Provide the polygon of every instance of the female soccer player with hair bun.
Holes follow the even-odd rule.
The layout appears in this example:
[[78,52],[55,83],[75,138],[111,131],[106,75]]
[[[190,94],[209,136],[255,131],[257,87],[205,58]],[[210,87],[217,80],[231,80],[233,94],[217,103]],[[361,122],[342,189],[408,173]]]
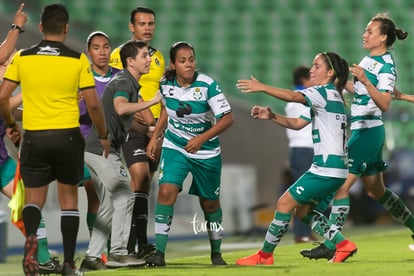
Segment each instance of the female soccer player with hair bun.
[[[393,45],[396,39],[403,40],[407,37],[408,33],[396,27],[393,21],[385,14],[377,14],[369,21],[363,34],[363,48],[369,52],[358,65],[354,64],[349,70],[354,77],[353,82],[348,82],[346,86],[347,90],[354,94],[351,109],[351,136],[348,142],[348,176],[343,186],[337,192],[334,198],[330,221],[342,228],[350,209],[349,190],[359,177],[361,180],[368,195],[380,203],[391,215],[395,220],[408,227],[414,234],[414,216],[397,194],[396,194],[384,186],[383,172],[387,167],[382,158],[382,151],[385,139],[385,131],[382,114],[389,109],[396,80],[396,66],[391,51]],[[303,250],[301,254],[312,259],[325,258],[336,249],[328,240],[316,247],[310,250]]]
[[268,86],[260,82],[252,76],[250,80],[239,80],[237,86],[242,92],[247,93],[262,91],[269,95],[287,102],[296,102],[308,105],[311,109],[310,118],[303,115],[297,118],[288,117],[273,113],[269,107],[254,106],[251,111],[251,116],[257,119],[270,120],[284,127],[294,129],[300,129],[311,123],[312,127],[312,135],[314,146],[314,156],[312,166],[295,182],[287,190],[278,200],[274,218],[268,228],[262,248],[257,252],[249,256],[237,260],[235,264],[243,266],[270,265],[274,263],[273,252],[288,229],[293,212],[312,228],[311,229],[335,244],[337,249],[331,260],[333,262],[343,262],[357,251],[356,245],[345,238],[337,227],[329,223],[327,219],[323,214],[328,205],[333,193],[339,189],[346,179],[347,171],[345,151],[347,118],[342,93],[348,77],[349,70],[347,62],[338,55],[332,52],[324,52],[316,55],[310,70],[311,87],[295,92],[290,90]]

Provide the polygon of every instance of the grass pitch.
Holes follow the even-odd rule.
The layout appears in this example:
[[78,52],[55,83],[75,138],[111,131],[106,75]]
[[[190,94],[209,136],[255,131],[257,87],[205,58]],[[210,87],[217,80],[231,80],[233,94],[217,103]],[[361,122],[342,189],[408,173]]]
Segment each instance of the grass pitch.
[[[348,228],[344,234],[358,245],[358,253],[344,263],[334,264],[329,263],[325,260],[312,261],[304,258],[298,253],[302,249],[313,247],[313,244],[293,244],[291,235],[286,236],[275,252],[275,264],[271,266],[241,267],[234,264],[236,259],[253,253],[260,248],[264,235],[252,236],[225,237],[223,241],[223,257],[230,265],[223,267],[215,267],[210,264],[208,240],[169,242],[167,249],[166,258],[167,266],[163,268],[148,268],[144,267],[132,269],[120,269],[85,273],[88,275],[106,275],[117,276],[140,275],[233,275],[241,276],[246,275],[355,275],[373,275],[377,276],[384,275],[414,275],[414,253],[408,249],[408,244],[413,242],[410,237],[410,232],[407,228],[393,226],[381,227],[377,225],[363,228]],[[0,264],[0,274],[9,276],[22,275],[21,256],[8,256],[7,263]],[[82,257],[85,252],[78,252],[77,256]]]

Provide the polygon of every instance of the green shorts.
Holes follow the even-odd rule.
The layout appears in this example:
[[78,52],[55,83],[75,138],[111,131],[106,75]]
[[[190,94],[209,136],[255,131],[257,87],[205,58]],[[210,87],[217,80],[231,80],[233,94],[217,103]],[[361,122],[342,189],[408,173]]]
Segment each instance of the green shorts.
[[311,204],[317,206],[313,209],[315,209],[322,212],[326,210],[329,204],[332,199],[334,194],[345,182],[345,178],[337,178],[317,175],[308,171],[307,170],[296,182],[290,186],[288,190],[291,195],[300,205]]
[[348,167],[349,172],[359,176],[364,176],[375,175],[385,170],[387,166],[382,159],[382,152],[385,139],[385,130],[384,126],[380,126],[376,127],[353,130],[350,138],[348,141]]
[[86,164],[85,162],[84,167],[84,175],[82,180],[79,184],[78,186],[81,187],[83,186],[83,182],[91,179],[91,176],[89,168]]
[[181,192],[182,190],[184,181],[190,171],[193,178],[189,191],[189,194],[195,195],[201,198],[211,200],[215,200],[219,198],[220,192],[221,174],[222,164],[221,155],[208,159],[198,159],[190,158],[181,153],[180,152],[170,148],[163,148],[160,161],[159,178],[159,185],[168,183],[178,185]]
[[8,157],[6,161],[4,163],[0,168],[0,176],[1,188],[0,190],[4,189],[8,184],[14,181],[14,178],[16,170],[16,163],[12,158]]

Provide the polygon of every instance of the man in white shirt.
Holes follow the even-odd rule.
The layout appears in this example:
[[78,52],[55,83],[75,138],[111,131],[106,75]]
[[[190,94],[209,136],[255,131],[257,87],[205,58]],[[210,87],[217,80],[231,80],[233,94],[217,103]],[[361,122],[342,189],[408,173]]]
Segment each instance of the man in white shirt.
[[[311,132],[311,124],[308,124],[307,126],[299,130],[286,129],[287,137],[289,141],[289,155],[290,169],[292,176],[292,183],[285,183],[290,185],[298,179],[304,172],[310,168],[313,158],[313,144]],[[310,68],[303,66],[299,66],[293,70],[293,76],[294,90],[297,91],[311,86],[309,72]],[[315,238],[312,236],[310,228],[299,219],[294,217],[293,229],[295,241],[297,243],[315,241]],[[310,118],[310,108],[302,104],[290,102],[286,104],[285,111],[286,116],[296,118],[302,116]]]

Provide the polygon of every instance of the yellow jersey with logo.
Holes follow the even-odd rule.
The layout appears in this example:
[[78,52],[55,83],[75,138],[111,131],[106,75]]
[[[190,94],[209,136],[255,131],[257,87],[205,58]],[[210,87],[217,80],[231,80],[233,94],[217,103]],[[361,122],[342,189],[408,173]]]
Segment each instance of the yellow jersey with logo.
[[[159,84],[164,72],[165,68],[165,63],[164,58],[161,52],[149,46],[149,51],[151,58],[150,70],[148,74],[142,75],[139,83],[141,87],[139,92],[142,98],[146,101],[151,100],[159,89]],[[111,52],[110,64],[108,65],[122,70],[123,68],[122,63],[120,57],[120,46]],[[158,118],[160,114],[161,108],[161,104],[157,104],[150,107],[153,114],[154,118]]]
[[20,84],[24,106],[23,119],[23,129],[28,130],[52,130],[79,127],[78,91],[87,88],[91,88],[95,87],[95,82],[89,61],[85,54],[75,51],[69,48],[61,42],[43,40],[39,44],[27,49],[18,51],[14,56],[4,75],[4,79]]

